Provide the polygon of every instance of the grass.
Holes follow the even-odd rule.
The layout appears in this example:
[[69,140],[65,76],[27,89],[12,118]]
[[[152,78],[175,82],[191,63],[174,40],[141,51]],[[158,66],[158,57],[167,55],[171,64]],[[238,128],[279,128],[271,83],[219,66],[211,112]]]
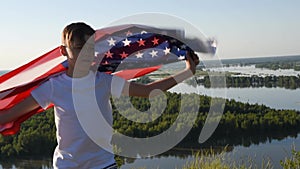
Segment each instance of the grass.
[[[182,168],[183,169],[261,169],[272,169],[274,168],[270,160],[264,161],[263,161],[261,166],[257,166],[253,160],[249,157],[248,159],[244,159],[240,161],[235,161],[228,156],[226,156],[227,148],[226,146],[224,149],[217,152],[215,150],[211,149],[207,150],[203,150],[195,153],[192,161],[188,161]],[[141,167],[139,168],[130,168],[133,169],[148,169],[145,167]],[[162,169],[158,167],[157,169]],[[179,169],[181,168],[177,168],[175,169]],[[300,166],[299,164],[298,167]],[[289,168],[284,168],[287,169]]]
[[300,151],[296,151],[295,145],[294,147],[293,145],[291,157],[287,158],[285,158],[284,162],[282,159],[280,162],[281,166],[285,169],[300,169]]
[[214,169],[218,168],[223,169],[229,169],[231,168],[230,165],[225,162],[224,154],[223,153],[216,155],[218,154],[210,154],[196,153],[193,161],[187,162],[187,164],[182,168],[185,169],[209,169],[214,168]]
[[221,152],[222,153],[216,154],[212,149],[208,152],[197,152],[194,156],[194,160],[186,163],[184,167],[181,169],[254,169],[262,168],[265,169],[269,169],[274,168],[269,160],[265,162],[262,163],[261,167],[259,167],[255,164],[251,158],[246,159],[239,161],[233,161],[230,157],[226,156],[226,149]]
[[[258,166],[251,158],[240,160],[242,161],[234,161],[228,156],[226,156],[226,147],[221,153],[217,153],[212,150],[213,149],[210,150],[198,152],[194,154],[194,159],[195,160],[189,161],[184,165],[182,169],[273,169],[274,167],[271,162],[272,161],[268,160],[262,162],[261,166]],[[295,145],[294,147],[293,145],[291,152],[291,156],[289,157],[284,158],[286,159],[280,161],[280,164],[283,169],[300,169],[300,151],[296,151]],[[143,168],[138,168],[141,169],[146,169],[145,167]]]
[[[241,162],[237,161],[234,161],[228,157],[225,156],[226,148],[225,150],[220,153],[221,154],[215,154],[212,150],[211,153],[196,153],[193,161],[187,163],[182,169],[272,169],[274,168],[271,161],[267,160],[262,162],[261,166],[256,166],[258,165],[254,163],[252,159],[242,160]],[[283,169],[300,169],[300,151],[296,150],[295,146],[293,146],[291,150],[291,156],[289,157],[284,158],[286,159],[280,161],[280,164]]]

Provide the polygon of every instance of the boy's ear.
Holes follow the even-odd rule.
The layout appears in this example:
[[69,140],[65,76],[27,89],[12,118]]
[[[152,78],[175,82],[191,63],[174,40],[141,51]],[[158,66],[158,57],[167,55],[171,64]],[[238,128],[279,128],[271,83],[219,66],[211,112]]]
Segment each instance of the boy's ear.
[[63,56],[67,56],[67,54],[66,47],[62,45],[60,47],[60,52]]

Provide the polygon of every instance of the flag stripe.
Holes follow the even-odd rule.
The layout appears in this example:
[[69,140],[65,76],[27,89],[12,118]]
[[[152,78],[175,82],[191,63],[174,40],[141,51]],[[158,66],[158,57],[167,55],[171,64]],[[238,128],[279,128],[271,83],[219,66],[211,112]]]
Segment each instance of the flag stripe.
[[[131,24],[132,25],[123,25],[104,28],[96,31],[95,38],[95,51],[96,53],[94,62],[95,66],[99,66],[98,71],[102,71],[116,75],[126,79],[130,79],[139,77],[157,70],[161,67],[162,64],[178,61],[184,59],[187,51],[192,50],[179,40],[183,38],[183,32],[175,29],[171,30],[153,28],[148,26]],[[56,48],[26,64],[4,75],[0,76],[0,110],[9,109],[30,95],[31,91],[50,78],[64,72],[68,66],[65,57],[60,54],[59,46]],[[39,107],[14,121],[0,126],[0,132],[4,135],[9,135],[17,133],[19,131],[21,123],[33,115],[45,111],[40,107]],[[54,105],[50,105],[48,108],[52,107]]]

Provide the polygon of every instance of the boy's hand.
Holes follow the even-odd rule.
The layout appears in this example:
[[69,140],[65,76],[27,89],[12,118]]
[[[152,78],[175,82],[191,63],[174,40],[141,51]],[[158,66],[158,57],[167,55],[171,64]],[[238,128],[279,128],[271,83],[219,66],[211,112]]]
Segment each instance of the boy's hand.
[[186,68],[187,69],[191,70],[194,75],[196,71],[196,67],[199,63],[199,57],[193,52],[187,52]]

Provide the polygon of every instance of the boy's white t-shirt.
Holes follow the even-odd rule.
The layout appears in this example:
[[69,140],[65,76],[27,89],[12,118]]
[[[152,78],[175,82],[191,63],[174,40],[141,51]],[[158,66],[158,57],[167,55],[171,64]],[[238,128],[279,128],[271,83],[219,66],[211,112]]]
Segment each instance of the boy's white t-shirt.
[[[72,78],[66,75],[65,73],[55,77],[51,78],[40,86],[31,92],[31,94],[41,107],[45,109],[52,103],[54,104],[55,122],[57,131],[56,134],[58,144],[55,150],[53,158],[53,164],[54,168],[94,168],[92,167],[101,168],[107,166],[115,162],[113,154],[105,150],[92,141],[85,132],[80,124],[76,114],[72,97],[75,94],[82,96],[82,102],[87,101],[86,98],[90,91],[95,92],[98,105],[100,108],[103,115],[107,121],[112,127],[112,109],[110,103],[110,95],[120,97],[125,81],[125,80],[108,74],[99,72],[95,73],[91,71],[87,76],[80,78]],[[112,130],[108,131],[107,130],[103,133],[101,133],[101,137],[108,145],[112,145],[110,143],[113,132]],[[89,112],[94,111],[90,106],[85,106],[87,117]],[[80,86],[72,86],[72,81],[83,82]],[[95,130],[101,132],[101,128]],[[114,82],[112,84],[112,78]],[[91,86],[92,83],[95,86]],[[110,151],[112,152],[112,146]]]

